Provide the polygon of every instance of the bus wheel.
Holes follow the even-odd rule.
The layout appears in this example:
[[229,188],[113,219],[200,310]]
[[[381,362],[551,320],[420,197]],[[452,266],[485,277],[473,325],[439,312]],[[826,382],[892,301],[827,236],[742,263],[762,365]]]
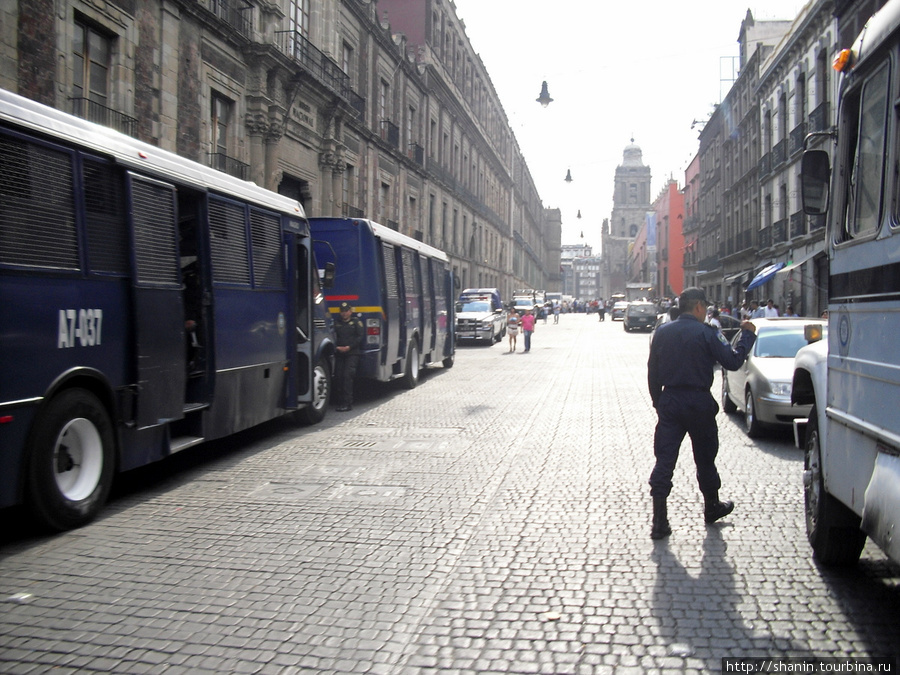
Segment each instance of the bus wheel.
[[40,523],[54,530],[60,531],[82,526],[94,518],[105,502],[111,487],[114,471],[114,438],[112,426],[107,412],[96,396],[83,389],[69,389],[53,398],[35,422],[29,446],[26,491],[26,500],[31,512]]
[[442,364],[445,369],[448,369],[453,367],[455,360],[455,354],[451,353],[450,355],[443,359]]
[[412,389],[417,386],[419,379],[419,354],[416,340],[412,340],[408,350],[406,365],[406,369],[403,378],[403,384],[405,388]]
[[307,406],[296,412],[296,418],[301,424],[310,425],[317,424],[325,418],[331,395],[332,387],[329,364],[325,359],[319,359],[313,372],[312,395],[312,400]]
[[825,566],[849,566],[857,563],[866,540],[866,534],[859,529],[860,518],[841,502],[826,492],[822,468],[816,409],[815,405],[810,412],[806,435],[804,475],[803,473],[806,524],[808,539],[816,559]]

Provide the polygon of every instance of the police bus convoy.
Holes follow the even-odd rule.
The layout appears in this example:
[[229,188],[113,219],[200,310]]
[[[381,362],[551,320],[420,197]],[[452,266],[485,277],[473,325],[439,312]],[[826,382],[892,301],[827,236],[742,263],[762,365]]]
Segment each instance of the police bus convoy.
[[679,299],[680,312],[678,319],[662,325],[657,331],[651,344],[648,366],[648,380],[650,395],[658,416],[654,440],[656,463],[649,480],[653,505],[651,539],[662,539],[672,533],[667,518],[667,499],[672,487],[672,479],[680,446],[686,433],[690,435],[699,486],[705,502],[704,517],[708,524],[732,513],[734,502],[719,500],[718,493],[721,483],[715,463],[718,450],[718,431],[715,418],[720,408],[710,391],[716,362],[729,370],[737,370],[744,362],[756,339],[754,325],[746,320],[741,325],[742,333],[734,349],[719,331],[705,322],[708,303],[703,289],[692,287],[684,290]]
[[335,397],[338,411],[347,411],[352,410],[354,380],[360,357],[361,345],[365,335],[365,330],[361,320],[353,315],[351,305],[347,302],[342,302],[339,307],[339,318],[334,324],[336,348],[335,371]]

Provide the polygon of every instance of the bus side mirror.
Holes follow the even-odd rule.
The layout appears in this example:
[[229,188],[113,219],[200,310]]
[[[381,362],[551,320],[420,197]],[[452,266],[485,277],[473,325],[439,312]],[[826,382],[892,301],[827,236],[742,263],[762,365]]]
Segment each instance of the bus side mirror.
[[323,288],[332,288],[334,284],[335,274],[335,265],[331,262],[327,262],[325,266],[321,284]]
[[807,215],[823,215],[827,212],[828,206],[830,176],[831,175],[829,154],[823,150],[809,150],[803,153],[801,164],[801,190],[803,209]]

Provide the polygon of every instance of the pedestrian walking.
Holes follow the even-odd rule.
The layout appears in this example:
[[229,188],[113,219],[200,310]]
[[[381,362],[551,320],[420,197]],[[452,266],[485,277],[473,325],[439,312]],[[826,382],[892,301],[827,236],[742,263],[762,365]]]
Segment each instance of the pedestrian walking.
[[524,315],[521,319],[521,323],[524,339],[524,352],[528,352],[530,351],[532,335],[535,329],[536,319],[530,310],[526,310]]
[[353,316],[351,305],[347,302],[342,302],[339,307],[339,318],[334,325],[336,350],[335,361],[334,393],[338,411],[348,411],[352,409],[354,380],[360,356],[361,344],[365,333],[363,324],[358,317]]
[[667,516],[667,499],[672,487],[672,480],[680,446],[686,433],[690,436],[699,486],[704,498],[704,519],[711,524],[732,512],[734,505],[732,501],[720,501],[718,494],[721,482],[715,463],[719,445],[716,418],[719,407],[710,391],[716,362],[729,370],[737,370],[744,362],[756,339],[754,325],[748,321],[742,322],[740,339],[734,349],[719,331],[704,323],[708,303],[704,291],[698,287],[686,288],[679,298],[678,319],[662,325],[657,331],[651,344],[648,365],[649,392],[658,416],[654,439],[655,466],[649,479],[653,508],[651,539],[661,539],[671,534]]
[[506,330],[509,340],[509,352],[516,352],[516,347],[517,336],[520,324],[520,319],[515,309],[516,308],[511,308],[507,317],[507,325]]
[[554,323],[554,324],[558,324],[561,311],[561,307],[559,303],[555,303],[553,307]]

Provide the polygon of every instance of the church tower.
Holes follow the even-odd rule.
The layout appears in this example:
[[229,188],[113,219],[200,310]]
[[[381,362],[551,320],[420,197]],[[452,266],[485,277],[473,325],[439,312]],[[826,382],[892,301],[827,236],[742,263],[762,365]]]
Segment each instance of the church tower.
[[646,214],[650,209],[651,169],[643,164],[641,148],[631,138],[631,143],[623,151],[623,163],[616,168],[612,213],[608,228],[604,228],[602,250],[604,261],[603,267],[608,280],[604,287],[608,293],[625,293],[627,281],[630,275],[627,267],[630,247],[646,218]]

